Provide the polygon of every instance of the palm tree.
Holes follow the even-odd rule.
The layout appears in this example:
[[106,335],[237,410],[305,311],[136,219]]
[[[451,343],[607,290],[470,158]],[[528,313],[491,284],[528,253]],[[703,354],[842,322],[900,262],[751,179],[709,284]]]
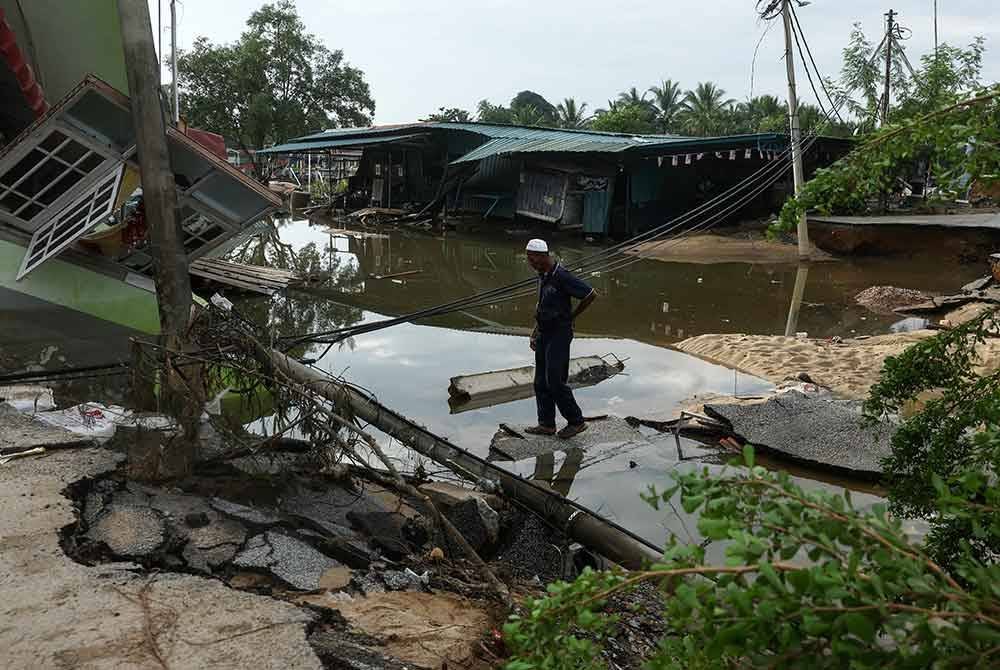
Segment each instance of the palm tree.
[[511,110],[511,124],[521,126],[540,126],[544,125],[544,116],[534,105],[524,105]]
[[582,103],[578,105],[574,98],[566,98],[564,101],[556,106],[556,114],[558,125],[562,128],[574,129],[583,128],[586,124],[588,119],[585,115],[587,103]]
[[593,117],[596,117],[605,114],[618,111],[623,105],[616,100],[608,100],[607,107],[605,108],[599,108],[595,110]]
[[642,109],[648,109],[652,110],[654,103],[646,98],[646,92],[640,95],[636,87],[632,86],[628,91],[621,92],[618,96],[617,101],[620,105],[633,106]]
[[653,94],[653,104],[656,110],[657,120],[661,131],[668,133],[677,128],[679,114],[682,110],[683,95],[679,83],[675,82],[670,79],[666,79],[658,86],[653,86],[647,91]]
[[751,133],[758,132],[779,132],[787,129],[787,106],[774,95],[761,95],[740,103],[734,108],[734,130]]
[[712,82],[700,82],[695,89],[686,92],[683,103],[682,123],[685,130],[695,135],[707,136],[723,132],[731,108],[735,101],[731,99],[725,98],[725,91]]

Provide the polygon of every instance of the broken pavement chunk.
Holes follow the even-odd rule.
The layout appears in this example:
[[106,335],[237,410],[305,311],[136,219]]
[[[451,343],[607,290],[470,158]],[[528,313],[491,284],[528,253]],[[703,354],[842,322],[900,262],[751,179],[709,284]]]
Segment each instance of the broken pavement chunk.
[[219,498],[212,498],[211,502],[211,506],[218,511],[241,520],[252,525],[264,526],[277,524],[281,522],[281,518],[275,515],[246,506]]
[[759,403],[721,404],[705,404],[705,411],[710,417],[727,422],[732,428],[733,432],[747,442],[799,461],[860,475],[876,475],[882,472],[881,461],[889,455],[891,438],[896,426],[886,421],[870,427],[865,424],[862,414],[862,400],[841,400],[826,396],[814,396],[791,390]]
[[146,557],[156,552],[164,544],[166,531],[163,519],[157,512],[147,507],[117,504],[107,505],[85,535],[93,541],[104,543],[114,555],[126,557]]
[[337,561],[323,554],[304,542],[280,533],[269,531],[265,534],[251,537],[246,546],[233,560],[233,564],[239,567],[253,568],[265,570],[298,590],[317,590],[320,586],[320,579],[327,571],[340,565]]

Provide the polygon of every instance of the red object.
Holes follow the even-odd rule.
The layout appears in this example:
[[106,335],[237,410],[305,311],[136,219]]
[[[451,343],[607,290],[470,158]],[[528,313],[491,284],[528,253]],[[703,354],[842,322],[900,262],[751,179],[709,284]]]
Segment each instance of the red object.
[[225,140],[221,135],[207,131],[186,127],[185,134],[224,160],[228,159]]
[[6,20],[4,11],[0,7],[0,57],[15,76],[23,96],[36,117],[40,117],[48,110],[49,106],[45,100],[43,91],[38,83],[30,66],[25,60],[16,40],[16,36]]

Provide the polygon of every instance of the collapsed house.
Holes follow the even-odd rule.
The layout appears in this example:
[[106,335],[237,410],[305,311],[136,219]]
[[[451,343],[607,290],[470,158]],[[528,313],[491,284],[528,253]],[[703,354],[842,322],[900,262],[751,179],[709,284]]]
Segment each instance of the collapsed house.
[[[56,305],[137,331],[157,332],[159,325],[153,282],[153,258],[142,204],[141,183],[116,5],[112,0],[68,5],[50,0],[27,4],[0,0],[0,257],[0,295],[10,319],[22,313],[30,323],[41,307]],[[167,127],[167,143],[177,192],[178,216],[188,263],[224,252],[282,205],[279,198],[227,162],[225,143],[220,136],[181,125]],[[65,31],[65,25],[73,20],[79,31]]]
[[[359,129],[337,129],[304,136],[259,152],[276,156],[322,155],[347,149],[362,150],[357,172],[349,181],[349,201],[359,206],[399,207],[432,205],[499,218],[523,217],[555,225],[561,229],[581,229],[587,235],[626,237],[639,233],[692,208],[744,180],[769,162],[782,159],[789,144],[788,135],[769,133],[700,138],[659,135],[640,135],[475,123],[421,122]],[[849,140],[818,138],[805,154],[807,174],[834,161],[849,150]],[[737,213],[770,212],[791,190],[791,170],[786,179],[758,194]]]

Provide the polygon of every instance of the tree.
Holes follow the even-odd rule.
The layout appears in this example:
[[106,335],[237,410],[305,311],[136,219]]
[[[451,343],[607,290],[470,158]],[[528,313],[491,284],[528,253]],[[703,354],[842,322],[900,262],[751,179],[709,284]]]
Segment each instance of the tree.
[[217,132],[239,143],[243,149],[259,148],[322,128],[336,126],[361,126],[371,124],[375,105],[363,72],[347,63],[341,50],[331,51],[305,29],[291,0],[281,0],[274,4],[266,4],[251,14],[243,34],[234,44],[215,45],[204,37],[197,38],[190,50],[181,52],[177,60],[182,112],[191,124]]
[[[877,51],[865,35],[859,23],[855,23],[850,35],[848,45],[842,52],[843,63],[839,82],[827,81],[827,86],[838,105],[843,105],[848,113],[855,117],[862,132],[869,132],[879,126],[880,108],[884,85],[885,42]],[[913,83],[907,72],[902,45],[894,40],[890,71],[890,88],[897,99],[905,96]]]
[[[819,667],[824,668],[997,668],[1000,632],[1000,371],[979,373],[979,346],[1000,329],[1000,316],[995,309],[966,324],[923,341],[887,361],[864,409],[874,421],[897,414],[919,394],[933,390],[932,399],[903,422],[892,438],[891,456],[883,463],[888,476],[890,509],[881,504],[864,511],[854,508],[849,495],[803,490],[784,472],[775,473],[755,465],[753,449],[745,447],[742,468],[711,472],[673,472],[674,485],[662,492],[651,489],[644,499],[656,508],[678,502],[687,514],[699,514],[697,528],[704,542],[683,544],[669,537],[662,559],[642,572],[586,571],[574,582],[550,584],[546,597],[528,601],[505,627],[505,641],[514,654],[507,670],[597,668],[601,641],[616,623],[616,616],[604,607],[611,597],[647,582],[658,584],[663,595],[664,636],[644,667],[662,669]],[[928,519],[932,528],[924,543],[915,545],[906,535],[900,518],[916,516]],[[718,542],[725,564],[707,564],[710,547]]]
[[511,122],[513,125],[526,126],[540,126],[549,125],[548,120],[537,108],[532,105],[523,105],[511,108]]
[[557,118],[556,107],[538,93],[529,90],[525,90],[518,93],[510,102],[510,109],[514,114],[520,109],[534,108],[539,118],[539,122],[531,125],[545,125],[552,126],[556,125]]
[[[572,670],[600,668],[600,645],[619,618],[605,607],[611,597],[651,582],[663,593],[662,640],[642,667],[669,670],[732,668],[949,668],[996,667],[1000,629],[1000,565],[963,554],[951,574],[908,540],[899,520],[888,516],[883,504],[864,512],[853,507],[850,495],[806,490],[794,484],[786,472],[774,473],[754,464],[753,449],[745,449],[743,469],[673,473],[674,485],[663,492],[652,490],[644,498],[656,508],[677,501],[688,514],[699,514],[698,529],[705,542],[682,544],[670,537],[661,560],[640,572],[585,570],[574,582],[550,584],[545,597],[528,601],[504,628],[505,642],[514,654],[506,670]],[[1000,487],[983,483],[998,472],[963,470],[978,497],[935,495],[937,510],[946,515],[962,515],[989,537],[1000,537]],[[726,555],[724,564],[707,564],[709,546]]]
[[511,110],[501,105],[494,105],[484,98],[477,105],[477,119],[479,122],[486,123],[510,125],[512,122],[512,114]]
[[[761,95],[735,105],[732,111],[731,123],[733,132],[751,133],[768,132],[788,132],[787,104],[772,95]],[[801,113],[802,104],[800,105],[800,117]]]
[[609,105],[610,109],[597,114],[591,122],[590,127],[595,131],[642,134],[651,134],[656,132],[655,118],[652,111],[648,105],[642,106],[637,106],[629,104],[618,103]]
[[702,82],[697,85],[695,89],[686,92],[683,104],[683,109],[681,117],[682,125],[685,131],[694,135],[705,136],[722,134],[726,129],[728,115],[734,100],[725,98],[725,91],[712,82]]
[[[927,518],[931,526],[926,545],[934,560],[955,572],[966,555],[983,562],[995,562],[1000,553],[1000,535],[982,526],[984,519],[964,514],[942,514],[937,501],[942,498],[990,506],[998,499],[996,475],[1000,472],[1000,370],[982,376],[976,371],[981,360],[976,348],[999,331],[1000,317],[995,309],[978,318],[911,347],[898,356],[887,360],[880,381],[874,386],[864,411],[876,421],[883,417],[900,414],[900,410],[927,392],[935,392],[920,411],[908,417],[893,436],[891,454],[884,464],[892,512],[901,517]],[[994,525],[1000,524],[1000,508],[988,515]]]
[[653,95],[652,103],[655,109],[659,129],[666,134],[679,129],[678,118],[683,108],[683,95],[679,83],[666,78],[660,85],[652,87],[647,91]]
[[976,37],[970,45],[964,49],[944,44],[939,45],[937,51],[923,56],[920,63],[921,67],[917,70],[915,84],[901,95],[898,105],[891,114],[891,120],[911,118],[931,109],[937,109],[951,101],[981,87],[982,56],[984,49],[984,38]]
[[653,103],[646,98],[646,92],[640,94],[637,88],[633,86],[629,90],[619,93],[617,100],[620,104],[642,109],[643,108],[654,111]]
[[587,103],[580,103],[579,106],[574,98],[567,98],[556,106],[557,122],[559,127],[570,129],[578,129],[586,126],[588,119],[586,116]]
[[473,121],[471,115],[467,110],[457,108],[450,108],[440,107],[438,112],[429,115],[421,121],[436,122],[460,122],[465,123]]
[[918,157],[927,160],[937,185],[936,198],[952,198],[965,192],[970,179],[994,183],[1000,173],[1000,86],[995,84],[992,88],[901,124],[886,126],[871,134],[865,142],[829,168],[818,170],[813,178],[805,184],[799,193],[786,201],[781,211],[778,224],[768,231],[772,234],[794,229],[800,215],[813,210],[827,214],[865,211],[872,202],[895,189],[900,175],[907,174]]

